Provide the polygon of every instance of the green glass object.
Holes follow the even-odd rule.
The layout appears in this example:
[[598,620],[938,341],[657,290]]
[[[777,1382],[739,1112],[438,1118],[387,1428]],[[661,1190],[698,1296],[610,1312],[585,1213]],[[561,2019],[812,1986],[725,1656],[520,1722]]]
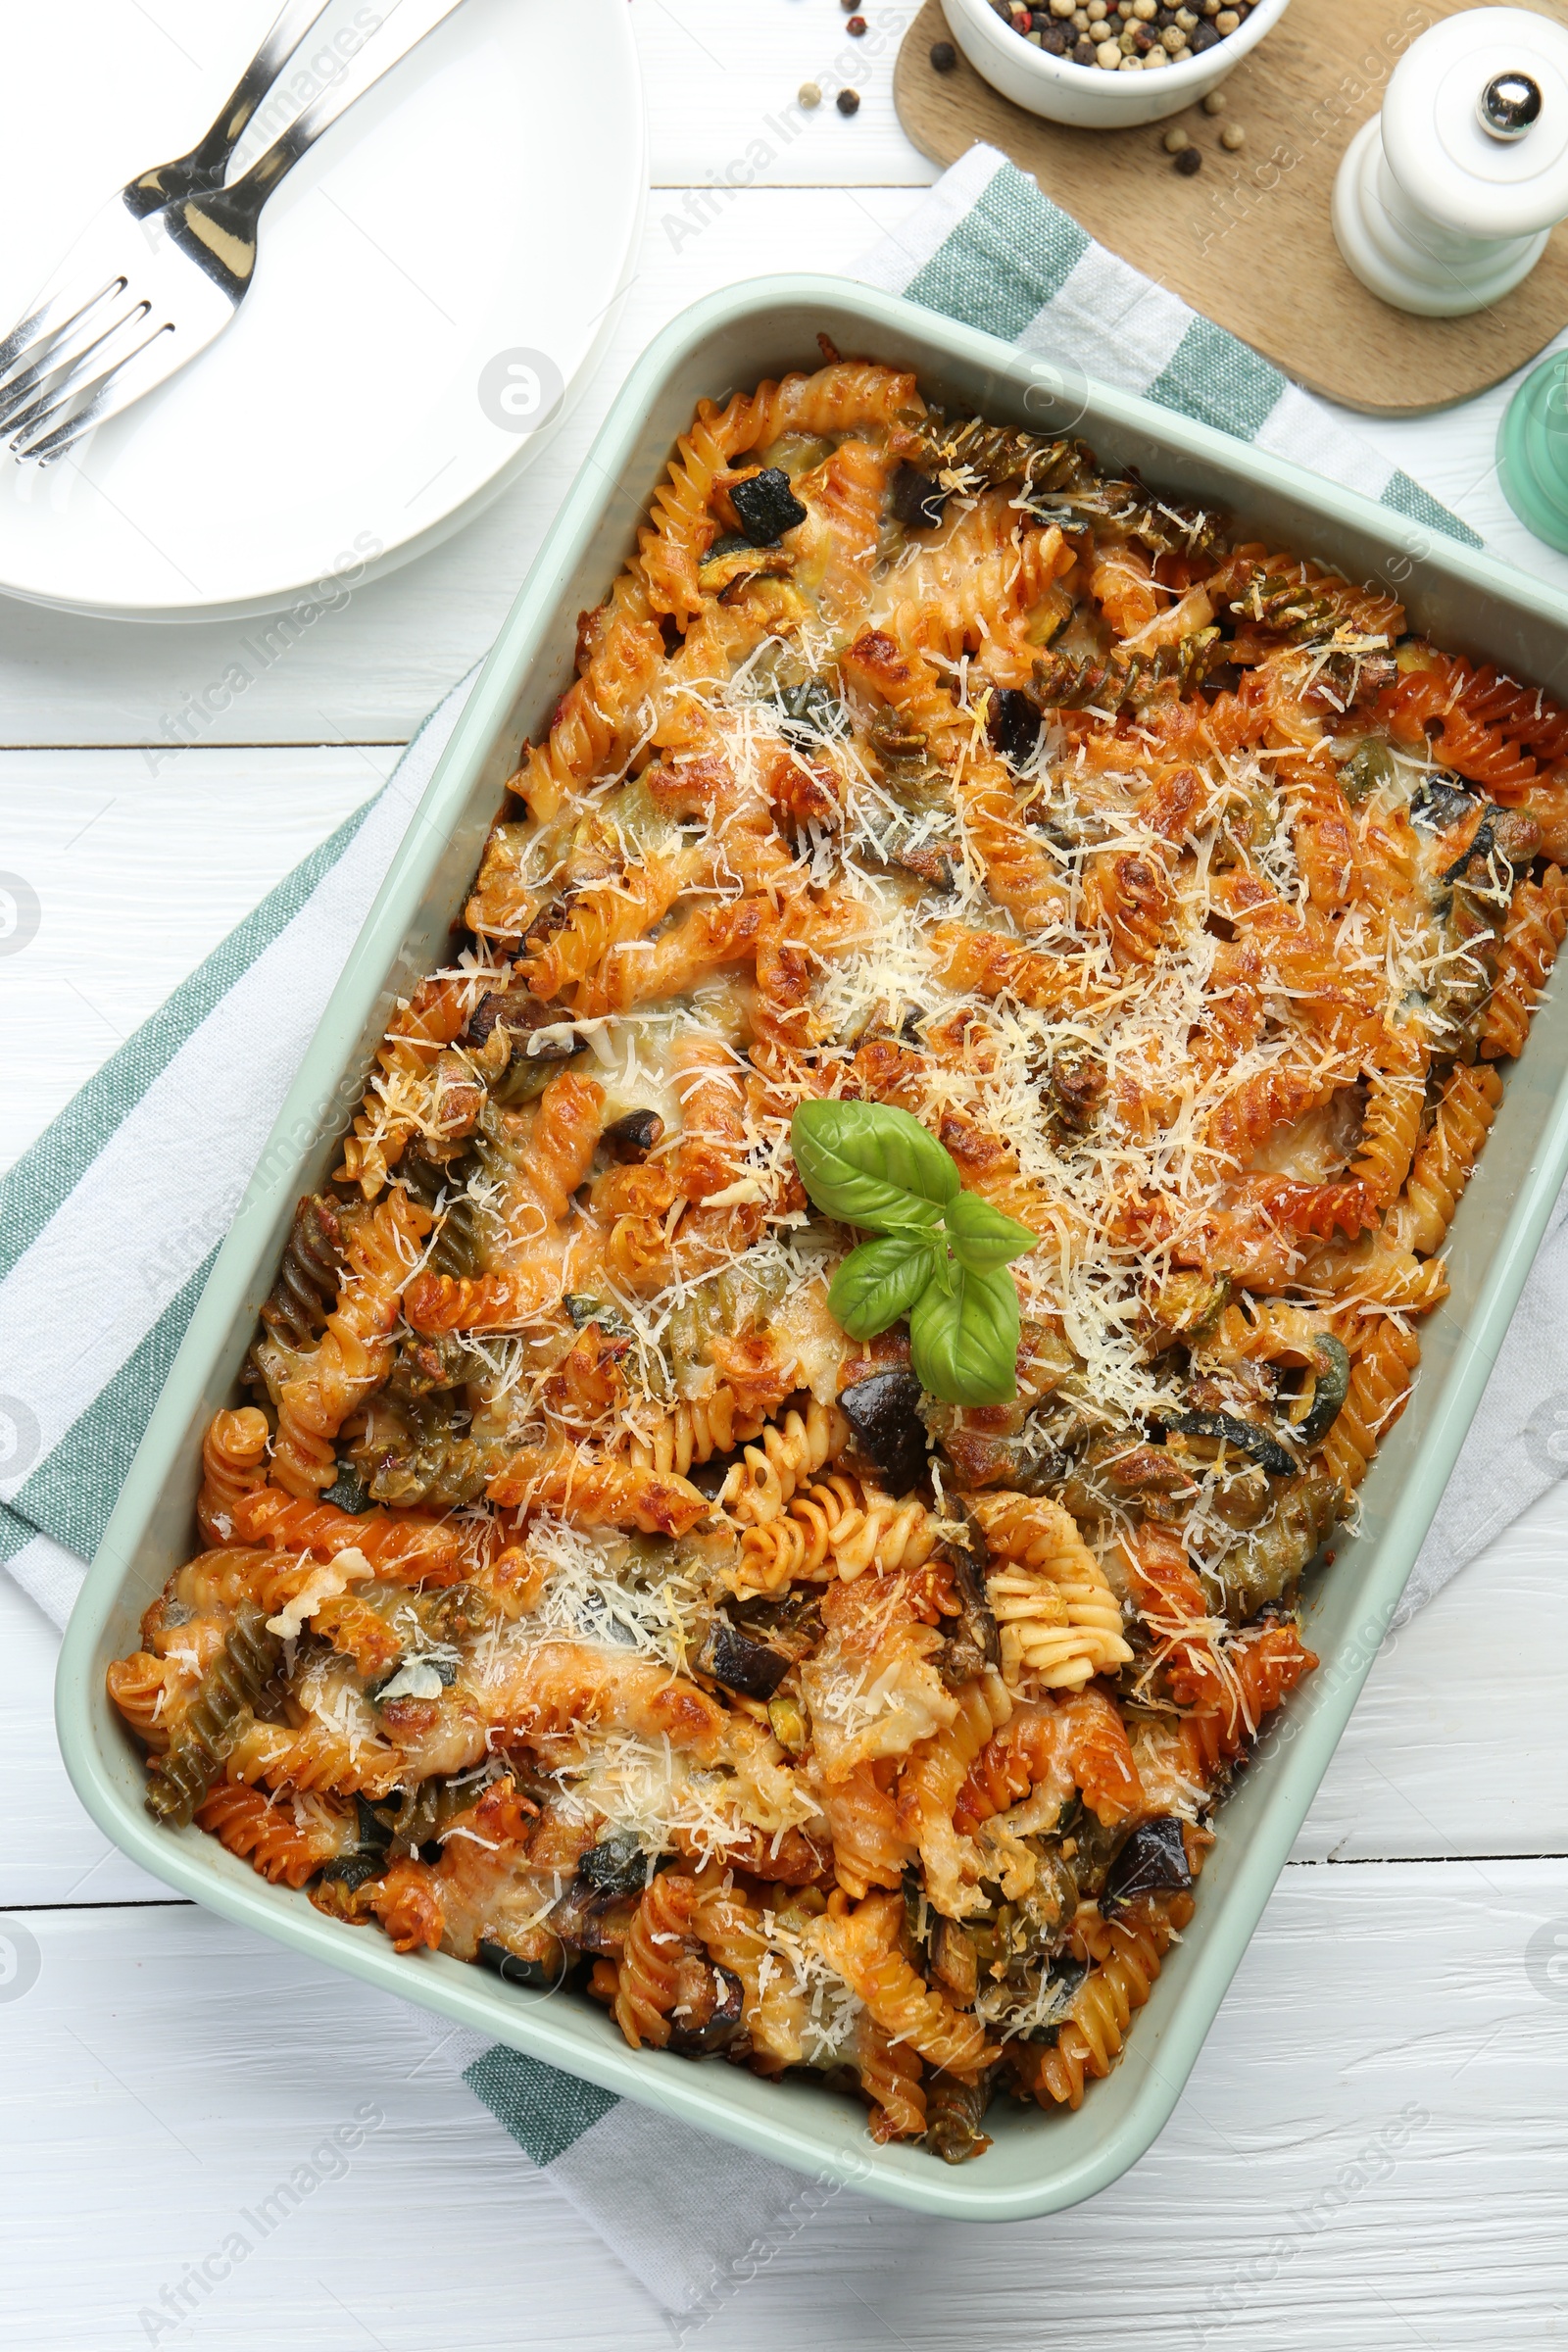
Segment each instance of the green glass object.
[[1510,508],[1533,534],[1554,548],[1568,553],[1568,352],[1557,353],[1533,371],[1512,398],[1499,426],[1496,449],[1499,480]]

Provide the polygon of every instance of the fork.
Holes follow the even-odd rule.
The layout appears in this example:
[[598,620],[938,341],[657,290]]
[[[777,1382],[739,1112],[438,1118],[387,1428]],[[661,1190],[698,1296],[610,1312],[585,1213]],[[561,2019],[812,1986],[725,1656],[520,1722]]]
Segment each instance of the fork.
[[[330,0],[286,0],[248,67],[202,139],[184,156],[141,172],[101,208],[25,313],[0,343],[0,386],[13,372],[22,354],[54,350],[62,362],[69,352],[69,332],[99,308],[116,279],[112,256],[124,242],[126,219],[137,221],[180,196],[220,186],[234,152],[267,93]],[[98,258],[105,247],[110,251],[107,264]]]
[[0,434],[22,458],[45,464],[178,372],[230,323],[254,278],[260,212],[287,173],[316,140],[464,1],[394,0],[394,12],[330,84],[231,186],[220,184],[234,147],[287,57],[323,10],[326,0],[289,0],[218,122],[191,155],[143,174],[102,211],[25,318],[0,345]]

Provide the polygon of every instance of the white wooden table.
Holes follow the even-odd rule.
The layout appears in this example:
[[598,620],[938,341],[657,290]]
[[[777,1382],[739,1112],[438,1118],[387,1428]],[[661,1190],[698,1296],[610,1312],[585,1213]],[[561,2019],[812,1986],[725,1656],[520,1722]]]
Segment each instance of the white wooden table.
[[[1568,1490],[1557,1489],[1388,1646],[1176,2115],[1155,2150],[1116,2187],[1076,2212],[1005,2230],[936,2225],[838,2195],[697,2328],[704,2343],[1036,2347],[1228,2343],[1251,2352],[1568,2344],[1568,1758],[1560,1660],[1568,1649]],[[54,1632],[1,1577],[6,1704],[0,1711],[0,1903],[37,1941],[38,1978],[20,1999],[0,1985],[4,2269],[0,2335],[90,2352],[157,2342],[325,2352],[664,2344],[666,2321],[437,2059],[425,2019],[180,1903],[106,1846],[66,1784],[50,1722]],[[712,287],[775,268],[841,269],[908,211],[933,173],[893,119],[890,65],[910,0],[867,0],[873,35],[852,44],[834,0],[633,0],[652,119],[655,185],[640,266],[599,380],[552,452],[486,517],[422,563],[359,593],[270,668],[197,748],[154,761],[166,719],[230,662],[230,628],[133,629],[0,609],[0,863],[34,883],[44,920],[26,953],[0,967],[0,1166],[8,1165],[102,1060],[280,875],[378,786],[418,718],[486,648],[628,361],[670,316]],[[1568,570],[1505,514],[1491,463],[1500,393],[1428,421],[1363,429],[1523,566],[1568,587]],[[385,2116],[353,2160],[183,2321],[161,2331],[139,2317],[231,2232],[237,2217],[367,2100]],[[862,111],[848,122],[829,107],[745,189],[710,195],[806,77],[832,85],[852,52]]]

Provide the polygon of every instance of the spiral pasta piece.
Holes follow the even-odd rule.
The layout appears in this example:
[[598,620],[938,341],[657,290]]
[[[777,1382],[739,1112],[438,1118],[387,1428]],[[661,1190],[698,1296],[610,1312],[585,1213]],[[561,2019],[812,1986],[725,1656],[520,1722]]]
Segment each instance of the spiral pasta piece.
[[271,1438],[265,1414],[254,1406],[217,1412],[204,1435],[202,1449],[203,1480],[197,1500],[197,1522],[204,1539],[211,1546],[222,1544],[234,1533],[233,1512],[239,1500],[267,1483],[266,1459]]
[[1058,1503],[1015,1494],[1001,1493],[977,1496],[971,1506],[994,1557],[1009,1564],[987,1574],[987,1596],[1002,1633],[1003,1671],[1011,1687],[1075,1688],[1131,1661],[1132,1651],[1123,1638],[1121,1612],[1102,1566],[1085,1544],[1072,1518]]
[[669,1871],[655,1878],[639,1901],[620,1958],[613,2015],[630,2046],[665,2047],[671,2032],[670,2014],[677,2002],[677,1965],[695,1934],[700,1891],[692,1877]]
[[406,1767],[402,1752],[388,1741],[342,1730],[318,1719],[298,1728],[253,1721],[239,1727],[221,1767],[229,1783],[312,1793],[382,1797],[399,1785]]
[[790,1972],[772,1954],[760,1911],[736,1890],[707,1885],[699,1873],[700,1895],[692,1914],[692,1929],[712,1960],[738,1978],[744,1989],[744,2014],[753,2046],[770,2073],[803,2062],[808,2012],[806,1999]]
[[1417,1052],[1408,1056],[1401,1068],[1374,1068],[1370,1075],[1362,1135],[1350,1167],[1351,1178],[1366,1187],[1373,1203],[1381,1208],[1394,1200],[1406,1180],[1419,1137],[1425,1099],[1425,1054]]
[[874,1568],[878,1573],[921,1565],[937,1550],[939,1540],[930,1511],[913,1495],[901,1502],[858,1479],[838,1474],[813,1485],[790,1501],[786,1515],[744,1530],[737,1592],[775,1592],[792,1580],[822,1581],[835,1575],[847,1582]]
[[803,1412],[795,1408],[761,1432],[760,1445],[746,1446],[741,1463],[732,1467],[718,1495],[719,1504],[742,1527],[759,1526],[781,1516],[793,1495],[849,1443],[850,1424],[839,1407],[824,1405],[812,1396]]
[[1007,934],[977,930],[956,921],[935,925],[928,937],[938,978],[954,990],[993,997],[1007,996],[1032,1008],[1048,1010],[1081,1002],[1087,993],[1080,963],[1028,949]]
[[855,2061],[861,2091],[871,2108],[870,2136],[879,2144],[924,2136],[928,2106],[922,2083],[922,2060],[906,2042],[893,2040],[867,2009],[856,2021]]
[[761,1417],[745,1411],[733,1388],[723,1384],[705,1398],[685,1400],[671,1409],[650,1435],[634,1435],[628,1445],[628,1459],[637,1467],[675,1474],[683,1480],[694,1464],[701,1465],[761,1433],[765,1425]]
[[978,2020],[957,2010],[942,1990],[924,1984],[898,1945],[905,1912],[902,1895],[872,1894],[842,1915],[829,1914],[817,1922],[809,1939],[824,1960],[851,1986],[882,2031],[932,2065],[956,2074],[972,2074],[996,2056]]
[[[644,713],[661,676],[665,651],[661,630],[651,614],[648,585],[634,573],[616,585],[590,660],[556,710],[544,744],[529,750],[510,786],[542,825],[554,821],[568,796],[597,773],[623,765],[644,726]],[[493,928],[487,916],[505,910],[492,906],[484,871],[466,919],[480,932]],[[493,927],[511,929],[505,921]]]
[[1467,696],[1478,675],[1469,664],[1454,658],[1435,654],[1429,665],[1411,671],[1381,695],[1377,709],[1398,742],[1429,754],[1470,781],[1485,785],[1495,799],[1509,804],[1523,798],[1539,772],[1537,760],[1497,724],[1481,715],[1488,699],[1484,692],[1477,707],[1472,707]]
[[1522,1052],[1533,1016],[1568,926],[1568,875],[1554,865],[1547,868],[1539,885],[1527,879],[1516,889],[1504,928],[1494,983],[1484,1014],[1480,1040],[1480,1055],[1488,1060],[1516,1056]]
[[1348,1495],[1361,1483],[1376,1447],[1402,1412],[1408,1400],[1421,1352],[1417,1334],[1402,1330],[1392,1320],[1383,1318],[1363,1327],[1356,1348],[1348,1396],[1322,1446],[1324,1464]]
[[444,977],[423,981],[397,1016],[394,1029],[379,1051],[367,1096],[368,1107],[357,1115],[333,1181],[358,1184],[366,1200],[376,1200],[411,1139],[429,1118],[427,1083],[443,1050],[458,1036],[482,991],[468,978]]
[[1356,887],[1356,846],[1352,836],[1348,810],[1334,763],[1324,751],[1309,755],[1286,754],[1276,763],[1277,784],[1289,810],[1297,859],[1314,907],[1327,913],[1348,903]]
[[520,1449],[488,1485],[488,1498],[507,1507],[565,1513],[582,1527],[615,1526],[639,1529],[644,1534],[682,1535],[709,1510],[708,1499],[682,1477],[629,1461],[594,1460],[569,1445]]
[[247,1494],[234,1507],[233,1532],[242,1542],[266,1544],[281,1550],[317,1553],[328,1559],[350,1548],[358,1550],[382,1575],[401,1582],[452,1582],[463,1571],[458,1533],[453,1527],[410,1513],[368,1512],[355,1515],[325,1503],[301,1500],[276,1488],[263,1487]]
[[895,1768],[866,1761],[856,1764],[843,1777],[822,1786],[821,1801],[832,1838],[836,1876],[840,1886],[858,1900],[874,1887],[888,1888],[900,1886],[905,1869],[914,1860],[915,1846],[900,1830],[896,1799],[883,1782]]
[[870,593],[872,565],[878,554],[889,466],[887,457],[860,439],[844,440],[823,464],[796,482],[796,492],[826,530],[820,593],[821,612],[842,635],[852,629],[865,608]]
[[988,1742],[1009,1720],[1013,1704],[1002,1677],[993,1670],[962,1689],[954,1721],[916,1748],[905,1766],[899,1784],[898,1821],[900,1829],[916,1845],[924,1872],[926,1891],[933,1906],[947,1917],[960,1919],[988,1906],[980,1885],[980,1856],[971,1841],[956,1829],[955,1811],[969,1771]]
[[317,1496],[336,1477],[334,1440],[350,1414],[381,1385],[391,1368],[403,1292],[416,1266],[419,1243],[430,1228],[431,1216],[400,1190],[379,1202],[356,1228],[347,1245],[344,1283],[318,1347],[277,1391],[278,1427],[273,1447],[273,1478],[301,1499]]
[[1102,1954],[1070,2003],[1054,2047],[1038,2050],[1025,2046],[1018,2054],[1026,2071],[1023,2079],[1040,2104],[1056,2103],[1075,2109],[1081,2105],[1087,2079],[1104,2079],[1121,2054],[1133,2014],[1147,2003],[1175,1932],[1192,1916],[1192,1897],[1179,1895],[1149,1899],[1131,1907],[1102,1931]]
[[1419,1256],[1429,1256],[1441,1248],[1502,1099],[1502,1081],[1494,1066],[1459,1064],[1446,1078],[1431,1129],[1416,1151],[1396,1220],[1400,1244]]
[[594,971],[621,942],[639,940],[662,918],[708,864],[700,850],[651,858],[602,881],[586,883],[568,903],[562,925],[530,951],[519,966],[534,996],[547,1003]]
[[971,758],[955,793],[966,850],[980,865],[990,897],[1009,913],[1025,937],[1058,923],[1066,913],[1069,896],[1060,867],[1040,837],[1030,831],[1019,799],[1000,762],[986,756]]
[[217,1837],[228,1850],[250,1861],[255,1870],[270,1881],[299,1889],[327,1862],[355,1843],[357,1833],[352,1812],[318,1797],[302,1797],[282,1804],[256,1788],[223,1783],[205,1798],[194,1816],[199,1826]]

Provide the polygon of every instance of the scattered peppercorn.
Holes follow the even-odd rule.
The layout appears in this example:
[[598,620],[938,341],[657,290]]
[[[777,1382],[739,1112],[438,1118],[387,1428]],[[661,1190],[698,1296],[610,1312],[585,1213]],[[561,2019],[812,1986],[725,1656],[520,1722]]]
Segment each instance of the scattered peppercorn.
[[1222,127],[1219,136],[1221,147],[1229,152],[1238,152],[1246,145],[1247,134],[1244,126],[1236,122],[1229,122]]
[[1201,100],[1202,111],[1211,117],[1220,115],[1226,111],[1227,99],[1223,90],[1217,89],[1207,93]]
[[1190,148],[1192,143],[1190,135],[1186,130],[1178,126],[1165,131],[1162,143],[1165,151],[1170,155],[1175,156]]
[[814,109],[821,103],[822,93],[820,87],[814,82],[809,80],[801,84],[798,94],[798,102],[807,110]]
[[1188,146],[1174,158],[1174,168],[1177,172],[1185,176],[1192,176],[1201,170],[1201,154],[1196,147]]
[[857,14],[849,17],[846,26],[847,32],[851,35],[857,37],[863,35],[867,28],[866,19],[861,15]]
[[930,64],[936,73],[946,74],[955,71],[956,64],[956,50],[951,42],[939,41],[932,45],[930,52]]
[[852,117],[858,111],[860,104],[859,94],[852,88],[844,88],[839,91],[836,100],[837,109],[844,117]]

